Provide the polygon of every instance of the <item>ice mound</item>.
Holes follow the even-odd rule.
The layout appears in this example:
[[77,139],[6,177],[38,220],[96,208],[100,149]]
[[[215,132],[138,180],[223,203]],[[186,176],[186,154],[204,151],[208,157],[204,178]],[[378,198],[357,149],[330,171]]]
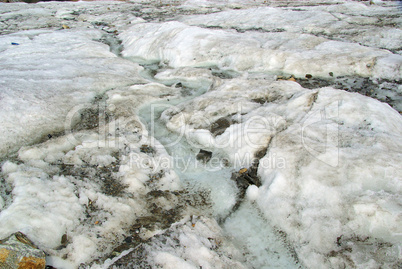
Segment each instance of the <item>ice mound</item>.
[[[311,90],[305,89],[295,82],[238,78],[225,80],[200,97],[179,106],[179,114],[167,110],[164,115],[168,128],[181,133],[201,148],[207,148],[223,158],[227,158],[235,168],[249,167],[261,148],[267,148],[267,154],[259,160],[259,172],[262,182],[262,187],[250,186],[246,196],[256,203],[267,219],[269,224],[286,234],[286,238],[294,247],[299,259],[309,268],[353,266],[366,267],[375,264],[387,264],[391,266],[396,265],[400,243],[400,215],[399,194],[401,190],[400,156],[402,129],[402,117],[388,105],[364,96],[327,88]],[[222,133],[214,135],[211,128],[220,117],[227,117],[231,119]]]
[[[321,77],[330,77],[330,73],[336,76],[351,75],[374,77],[380,76],[385,79],[399,79],[401,71],[402,56],[393,55],[393,60],[387,60],[392,54],[388,51],[365,47],[355,43],[337,41],[311,35],[287,32],[265,33],[254,32],[239,33],[229,30],[208,29],[192,26],[177,22],[167,22],[165,23],[141,23],[133,26],[119,35],[125,48],[122,53],[124,57],[143,63],[162,63],[175,68],[188,66],[193,67],[215,67],[225,70],[256,72],[272,72],[293,74],[302,77],[306,74]],[[386,68],[387,71],[383,72],[381,68]]]

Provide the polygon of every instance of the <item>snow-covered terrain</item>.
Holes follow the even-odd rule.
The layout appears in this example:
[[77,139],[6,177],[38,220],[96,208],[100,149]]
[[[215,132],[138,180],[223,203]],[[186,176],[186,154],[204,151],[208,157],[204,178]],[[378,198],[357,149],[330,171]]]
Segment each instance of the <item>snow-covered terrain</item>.
[[0,3],[0,240],[20,230],[47,254],[47,265],[60,269],[79,268],[398,268],[402,266],[402,195],[402,92],[401,7],[398,1],[213,1],[171,1],[11,3]]

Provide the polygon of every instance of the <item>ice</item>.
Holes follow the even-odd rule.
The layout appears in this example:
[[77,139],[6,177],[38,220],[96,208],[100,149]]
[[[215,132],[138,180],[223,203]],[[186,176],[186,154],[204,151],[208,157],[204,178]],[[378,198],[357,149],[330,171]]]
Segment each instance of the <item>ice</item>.
[[[16,197],[11,205],[5,210],[1,212],[1,235],[2,237],[15,231],[21,231],[31,236],[36,242],[40,242],[42,247],[53,248],[58,246],[60,242],[59,234],[63,234],[67,227],[74,228],[82,214],[82,208],[78,204],[77,198],[73,193],[74,186],[64,177],[47,178],[44,174],[37,171],[28,171],[26,172],[14,172],[8,176],[8,182],[14,185],[13,194]],[[25,211],[25,215],[20,213]],[[37,239],[42,238],[42,240]]]
[[63,24],[71,28],[99,28],[107,30],[111,33],[115,30],[127,27],[127,23],[137,18],[135,15],[129,12],[129,8],[136,8],[131,4],[126,4],[121,2],[111,1],[107,3],[91,2],[81,1],[76,3],[66,2],[40,2],[33,5],[22,3],[13,3],[9,5],[2,5],[2,10],[0,16],[0,20],[6,22],[0,29],[1,33],[11,33],[23,30],[40,29],[61,30]]
[[[16,151],[21,145],[25,145],[40,141],[45,136],[63,131],[67,113],[77,106],[92,101],[97,96],[101,95],[108,89],[119,86],[127,85],[144,81],[137,73],[142,69],[137,65],[124,60],[109,52],[109,46],[91,40],[102,37],[98,30],[79,30],[50,32],[45,30],[34,30],[1,36],[0,58],[2,59],[0,81],[2,89],[0,93],[0,101],[2,106],[1,115],[2,123],[0,128],[1,138],[0,156],[4,156],[8,152]],[[10,44],[16,42],[21,45],[15,46]],[[13,124],[18,121],[21,125]],[[40,67],[36,64],[40,62]]]
[[[221,228],[217,224],[214,220],[203,217],[193,216],[189,221],[175,225],[169,230],[170,236],[175,240],[163,240],[164,236],[157,236],[151,243],[148,251],[149,255],[148,259],[153,266],[162,266],[165,268],[199,268],[200,266],[204,268],[245,268],[236,258],[237,254],[232,245],[225,245]],[[213,249],[220,249],[216,251]]]
[[[266,156],[260,160],[259,173],[262,180],[262,187],[250,186],[246,195],[251,200],[255,200],[259,207],[273,227],[281,227],[294,246],[299,259],[308,267],[315,268],[322,264],[326,266],[341,266],[348,263],[342,257],[342,250],[350,244],[354,248],[348,256],[357,264],[366,262],[357,257],[365,245],[359,242],[365,238],[375,238],[390,245],[380,250],[395,254],[397,250],[399,217],[395,207],[401,187],[398,171],[400,154],[400,143],[402,120],[399,114],[387,105],[361,95],[325,88],[312,91],[303,89],[294,82],[273,82],[268,86],[257,88],[258,82],[242,78],[226,80],[224,84],[193,100],[191,104],[186,104],[181,110],[185,115],[188,134],[196,132],[194,125],[208,133],[209,126],[201,124],[196,116],[201,110],[205,111],[203,123],[213,123],[215,120],[209,111],[220,111],[219,116],[234,114],[229,110],[232,104],[248,104],[258,92],[260,97],[265,97],[265,103],[249,110],[241,110],[241,117],[222,134],[217,136],[242,142],[235,147],[228,145],[222,148],[215,147],[214,151],[223,151],[235,167],[250,167],[253,156],[261,146],[269,148]],[[235,128],[247,131],[258,127],[248,125],[248,118],[256,117],[260,122],[267,123],[264,130],[271,130],[266,134],[269,139],[263,140],[264,132],[257,132],[258,137],[255,141],[244,132],[231,131]],[[204,143],[202,137],[189,135],[191,139],[196,139],[200,144]],[[219,100],[220,92],[225,93],[225,101]],[[330,252],[335,257],[329,261],[325,258]],[[382,258],[372,258],[378,263],[383,263]],[[374,208],[376,208],[375,219],[380,221],[374,221]],[[243,95],[242,102],[237,98]],[[173,116],[170,123],[176,122]],[[395,262],[395,258],[386,262]],[[255,91],[248,91],[251,86]],[[380,201],[384,201],[386,208]],[[275,97],[270,100],[270,95]]]
[[[225,230],[234,240],[234,244],[238,245],[244,253],[247,253],[244,258],[255,268],[298,268],[291,248],[287,245],[286,238],[281,237],[281,233],[265,223],[267,221],[254,210],[255,205],[247,202],[234,214],[229,217],[225,224]],[[250,235],[244,228],[251,229],[256,232]],[[283,255],[278,255],[280,253]]]
[[180,20],[186,23],[192,25],[233,29],[240,31],[284,32],[300,33],[298,34],[306,33],[324,37],[334,40],[339,39],[347,41],[351,41],[372,47],[399,50],[400,30],[394,27],[401,24],[398,7],[394,4],[389,6],[381,6],[381,3],[368,6],[364,3],[352,1],[348,1],[339,5],[319,6],[304,6],[300,8],[266,7],[226,11],[205,15],[185,16]]
[[[122,53],[124,57],[143,63],[149,64],[161,62],[175,68],[187,66],[196,67],[215,67],[226,70],[256,72],[280,72],[303,77],[307,74],[320,77],[330,77],[330,73],[340,76],[349,74],[363,76],[375,77],[380,76],[387,79],[399,79],[401,72],[400,68],[402,60],[400,55],[393,55],[393,61],[387,61],[383,63],[382,59],[388,57],[392,54],[384,50],[369,48],[358,44],[329,40],[311,35],[285,33],[238,33],[231,31],[200,28],[177,22],[168,22],[164,23],[150,23],[136,24],[120,35],[125,48]],[[392,72],[376,74],[376,70],[382,69],[383,65]],[[301,43],[295,42],[301,39]]]
[[0,162],[0,239],[18,231],[23,232],[47,254],[47,265],[60,269],[85,268],[398,268],[401,245],[401,176],[402,121],[399,102],[401,90],[400,12],[395,1],[254,1],[248,0],[190,1],[81,2],[73,3],[1,4],[0,19]]
[[191,88],[202,88],[209,89],[214,81],[212,74],[209,70],[202,69],[198,68],[194,68],[184,67],[186,68],[172,69],[168,69],[155,75],[155,79],[161,81],[161,83],[173,85],[173,84],[180,83],[186,87]]

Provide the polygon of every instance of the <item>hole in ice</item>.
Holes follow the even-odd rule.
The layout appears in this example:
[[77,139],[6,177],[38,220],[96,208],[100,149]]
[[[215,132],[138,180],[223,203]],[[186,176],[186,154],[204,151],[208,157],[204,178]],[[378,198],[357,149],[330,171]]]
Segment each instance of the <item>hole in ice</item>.
[[210,160],[212,156],[212,152],[201,149],[198,154],[197,153],[196,159],[205,163],[206,163]]

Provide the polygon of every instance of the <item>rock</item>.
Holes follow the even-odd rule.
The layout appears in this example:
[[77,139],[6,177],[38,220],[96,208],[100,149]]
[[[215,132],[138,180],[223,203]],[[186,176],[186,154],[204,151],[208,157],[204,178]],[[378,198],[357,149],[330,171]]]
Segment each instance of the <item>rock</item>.
[[149,154],[153,154],[155,151],[151,146],[147,145],[143,144],[145,145],[143,145],[140,147],[140,151],[143,153]]
[[228,127],[233,123],[232,119],[229,117],[223,117],[219,119],[212,124],[211,123],[210,129],[210,133],[211,131],[212,135],[217,136],[223,134]]
[[259,165],[254,165],[249,168],[249,169],[245,168],[241,169],[237,172],[233,173],[231,179],[235,181],[238,187],[241,191],[242,193],[245,192],[249,185],[256,185],[257,187],[261,186],[261,182],[260,179],[257,174],[258,166]]
[[295,77],[293,76],[295,75],[292,75],[287,77],[285,76],[277,76],[277,80],[285,80],[290,81],[297,82]]
[[7,238],[0,241],[0,268],[13,269],[44,269],[46,265],[45,254],[42,250],[38,249],[22,232],[18,232],[13,234]]
[[201,149],[198,154],[197,153],[196,159],[205,163],[206,163],[210,160],[212,156],[212,152]]

